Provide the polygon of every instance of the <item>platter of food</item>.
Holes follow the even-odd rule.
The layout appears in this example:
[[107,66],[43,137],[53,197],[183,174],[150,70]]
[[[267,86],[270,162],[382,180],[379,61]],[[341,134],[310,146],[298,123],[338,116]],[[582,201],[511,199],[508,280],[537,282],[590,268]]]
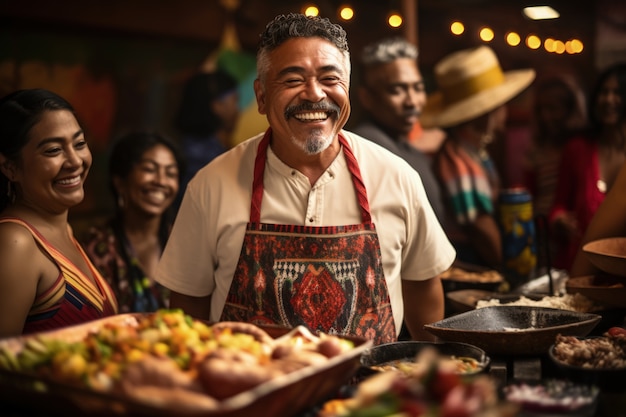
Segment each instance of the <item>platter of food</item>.
[[580,337],[559,335],[549,351],[549,357],[564,377],[576,382],[600,387],[604,391],[626,393],[626,330],[621,327],[612,327],[601,336],[587,337]]
[[510,383],[503,388],[503,395],[509,402],[520,405],[521,411],[518,417],[555,417],[559,416],[568,417],[595,417],[598,406],[599,389],[595,386],[583,384],[577,384],[565,379],[552,378],[542,381],[524,381]]
[[493,303],[493,305],[503,305],[507,304],[514,305],[520,305],[521,302],[535,302],[545,297],[541,295],[531,294],[526,295],[514,293],[502,293],[479,290],[467,289],[469,290],[460,290],[447,293],[446,297],[451,307],[458,313],[466,312],[477,308],[484,303]]
[[598,303],[607,307],[622,308],[626,308],[626,287],[623,280],[610,276],[582,276],[569,278],[566,283],[566,289],[569,294],[581,294],[588,298],[593,300]]
[[469,264],[463,262],[455,261],[451,268],[440,275],[444,290],[446,292],[464,289],[474,289],[490,291],[498,291],[503,289],[507,284],[503,277],[498,271],[480,266]]
[[210,325],[190,317],[177,310],[161,310],[155,313],[120,315],[56,331],[0,340],[0,400],[30,410],[69,415],[118,416],[187,416],[227,417],[257,415],[294,415],[325,399],[351,378],[360,366],[360,355],[371,346],[371,342],[358,338],[320,334],[315,336],[305,328],[285,329],[275,328],[267,329],[244,323],[222,322]]
[[556,338],[557,334],[580,336],[586,336],[600,321],[602,316],[592,313],[583,313],[543,307],[517,306],[502,305],[477,309],[446,318],[437,322],[425,325],[425,329],[442,340],[452,342],[462,342],[474,345],[484,350],[490,355],[541,355],[546,354]]

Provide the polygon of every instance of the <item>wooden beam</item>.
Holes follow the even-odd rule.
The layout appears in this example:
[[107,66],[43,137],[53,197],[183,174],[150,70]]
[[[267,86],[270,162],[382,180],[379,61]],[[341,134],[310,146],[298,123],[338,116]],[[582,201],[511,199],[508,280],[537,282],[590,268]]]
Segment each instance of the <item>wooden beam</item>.
[[401,0],[402,15],[404,19],[404,35],[409,41],[419,47],[418,40],[418,11],[417,13],[418,7],[417,6],[418,0]]

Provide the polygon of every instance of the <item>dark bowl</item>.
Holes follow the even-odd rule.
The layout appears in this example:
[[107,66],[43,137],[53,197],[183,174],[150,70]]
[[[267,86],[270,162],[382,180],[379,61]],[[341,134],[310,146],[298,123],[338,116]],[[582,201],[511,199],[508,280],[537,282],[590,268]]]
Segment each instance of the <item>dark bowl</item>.
[[555,342],[557,334],[579,336],[586,336],[600,321],[602,317],[597,314],[576,312],[565,310],[539,307],[521,306],[505,306],[486,307],[459,314],[424,326],[429,332],[445,341],[467,343],[474,345],[484,350],[490,355],[542,355],[547,353],[551,345]]
[[[615,393],[624,393],[626,396],[626,367],[622,368],[607,369],[593,368],[571,365],[564,362],[557,358],[555,354],[555,343],[549,348],[549,356],[558,373],[563,377],[576,383],[592,386],[596,386],[604,392]],[[578,337],[579,340],[587,340],[598,337]]]
[[479,364],[479,368],[474,372],[462,374],[466,375],[476,374],[484,372],[489,368],[490,360],[485,351],[475,346],[466,343],[446,342],[402,341],[375,346],[368,349],[362,354],[360,360],[363,367],[379,366],[394,361],[401,360],[414,361],[419,353],[425,348],[433,347],[443,356],[468,357],[477,360]]

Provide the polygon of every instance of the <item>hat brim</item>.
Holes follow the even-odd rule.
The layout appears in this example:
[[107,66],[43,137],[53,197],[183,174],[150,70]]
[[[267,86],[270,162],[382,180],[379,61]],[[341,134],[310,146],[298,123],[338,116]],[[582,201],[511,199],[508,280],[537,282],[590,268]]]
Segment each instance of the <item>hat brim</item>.
[[472,120],[493,110],[509,101],[530,85],[535,78],[535,71],[531,69],[505,71],[503,83],[490,89],[484,90],[470,97],[450,105],[446,106],[441,92],[436,92],[430,95],[420,117],[420,122],[424,128],[438,127],[443,128],[454,126],[467,121]]

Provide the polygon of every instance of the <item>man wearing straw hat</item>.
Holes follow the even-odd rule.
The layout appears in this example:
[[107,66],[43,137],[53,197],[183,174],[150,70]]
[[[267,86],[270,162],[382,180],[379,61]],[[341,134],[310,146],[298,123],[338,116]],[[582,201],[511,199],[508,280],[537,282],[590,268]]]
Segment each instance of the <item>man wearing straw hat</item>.
[[535,70],[526,69],[503,72],[498,59],[493,50],[486,45],[455,52],[440,61],[433,70],[439,90],[430,96],[421,118],[422,124],[427,127],[438,127],[447,129],[448,136],[435,158],[434,169],[443,187],[447,208],[446,232],[457,251],[457,260],[495,268],[500,268],[502,261],[501,237],[494,214],[494,205],[498,192],[498,176],[493,163],[486,149],[501,124],[505,104],[529,86],[535,77]]

